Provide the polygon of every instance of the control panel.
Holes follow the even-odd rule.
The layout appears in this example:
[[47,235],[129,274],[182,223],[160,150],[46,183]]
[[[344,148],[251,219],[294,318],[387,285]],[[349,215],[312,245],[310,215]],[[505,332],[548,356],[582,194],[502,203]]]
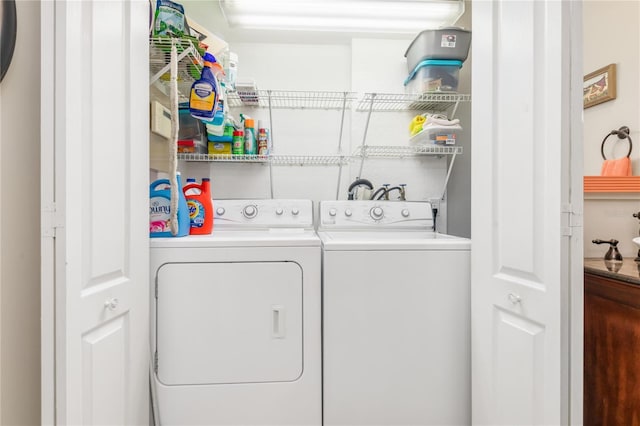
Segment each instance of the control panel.
[[311,200],[285,199],[213,199],[213,206],[215,214],[214,219],[214,227],[240,227],[273,228],[281,227],[296,228],[313,228],[313,205]]
[[433,230],[433,215],[430,202],[386,201],[322,201],[320,205],[320,228],[391,228],[400,229],[405,228],[425,229]]

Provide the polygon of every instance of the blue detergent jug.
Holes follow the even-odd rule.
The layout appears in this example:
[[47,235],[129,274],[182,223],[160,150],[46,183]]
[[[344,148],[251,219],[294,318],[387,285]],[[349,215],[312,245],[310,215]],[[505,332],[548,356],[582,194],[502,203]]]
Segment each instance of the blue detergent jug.
[[[170,226],[171,210],[171,198],[170,181],[167,179],[160,179],[153,182],[150,186],[150,204],[149,227],[150,237],[173,237]],[[178,230],[177,237],[185,236],[189,234],[190,226],[189,212],[184,194],[182,190],[182,186],[180,174],[177,175],[178,191],[178,210],[177,214],[178,224]],[[162,186],[162,189],[157,188]]]

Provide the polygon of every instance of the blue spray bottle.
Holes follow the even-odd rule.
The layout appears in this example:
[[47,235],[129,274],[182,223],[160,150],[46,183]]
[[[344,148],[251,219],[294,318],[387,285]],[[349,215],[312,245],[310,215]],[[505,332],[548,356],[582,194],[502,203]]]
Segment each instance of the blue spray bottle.
[[196,80],[192,85],[190,94],[189,105],[190,112],[193,117],[199,119],[206,121],[211,121],[214,117],[218,102],[219,96],[219,88],[217,79],[213,73],[212,68],[215,58],[209,53],[205,53],[204,58],[204,64],[200,79]]

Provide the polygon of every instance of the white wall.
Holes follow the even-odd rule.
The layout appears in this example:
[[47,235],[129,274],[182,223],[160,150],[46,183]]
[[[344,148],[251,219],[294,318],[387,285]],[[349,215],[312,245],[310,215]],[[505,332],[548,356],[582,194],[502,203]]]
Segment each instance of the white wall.
[[[456,117],[460,119],[463,128],[457,143],[462,146],[464,150],[463,154],[456,157],[448,185],[447,196],[447,209],[448,233],[458,236],[471,238],[471,162],[473,147],[471,136],[472,117],[471,110],[471,102],[460,103]],[[460,79],[458,89],[460,93],[471,93],[472,49],[460,72]],[[472,1],[465,1],[465,12],[456,25],[471,30],[472,14]],[[471,46],[473,47],[473,33]]]
[[39,60],[40,32],[40,4],[36,1],[17,1],[17,41],[12,63],[0,86],[0,329],[0,425],[34,425],[40,423],[40,175],[39,169],[40,135],[40,64]]
[[[640,3],[633,1],[586,1],[583,6],[584,16],[584,70],[585,74],[612,63],[617,64],[617,99],[584,109],[584,175],[599,175],[602,162],[600,150],[602,140],[610,130],[626,125],[631,129],[630,135],[634,142],[634,149],[632,153],[633,175],[640,175],[640,34],[637,23],[640,18]],[[630,240],[637,235],[640,223],[631,215],[640,211],[640,193],[619,195],[609,194],[587,194],[585,198],[584,227],[585,257],[603,257],[607,247],[594,245],[590,242],[595,238],[608,239],[614,238],[620,241],[619,248],[624,258],[630,260],[635,257],[637,249]],[[619,141],[613,136],[608,139],[606,146],[607,158],[626,156],[628,148],[627,141]]]

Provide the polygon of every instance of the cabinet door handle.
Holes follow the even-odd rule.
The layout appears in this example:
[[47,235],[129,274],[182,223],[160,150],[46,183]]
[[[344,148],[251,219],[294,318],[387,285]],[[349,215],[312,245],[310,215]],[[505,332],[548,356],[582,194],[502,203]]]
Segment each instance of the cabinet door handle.
[[104,303],[105,310],[106,309],[108,309],[112,311],[116,309],[119,303],[118,299],[116,298],[110,298],[112,299],[107,299]]
[[507,295],[509,296],[508,297],[509,301],[514,305],[521,303],[521,297],[515,294],[511,293]]

